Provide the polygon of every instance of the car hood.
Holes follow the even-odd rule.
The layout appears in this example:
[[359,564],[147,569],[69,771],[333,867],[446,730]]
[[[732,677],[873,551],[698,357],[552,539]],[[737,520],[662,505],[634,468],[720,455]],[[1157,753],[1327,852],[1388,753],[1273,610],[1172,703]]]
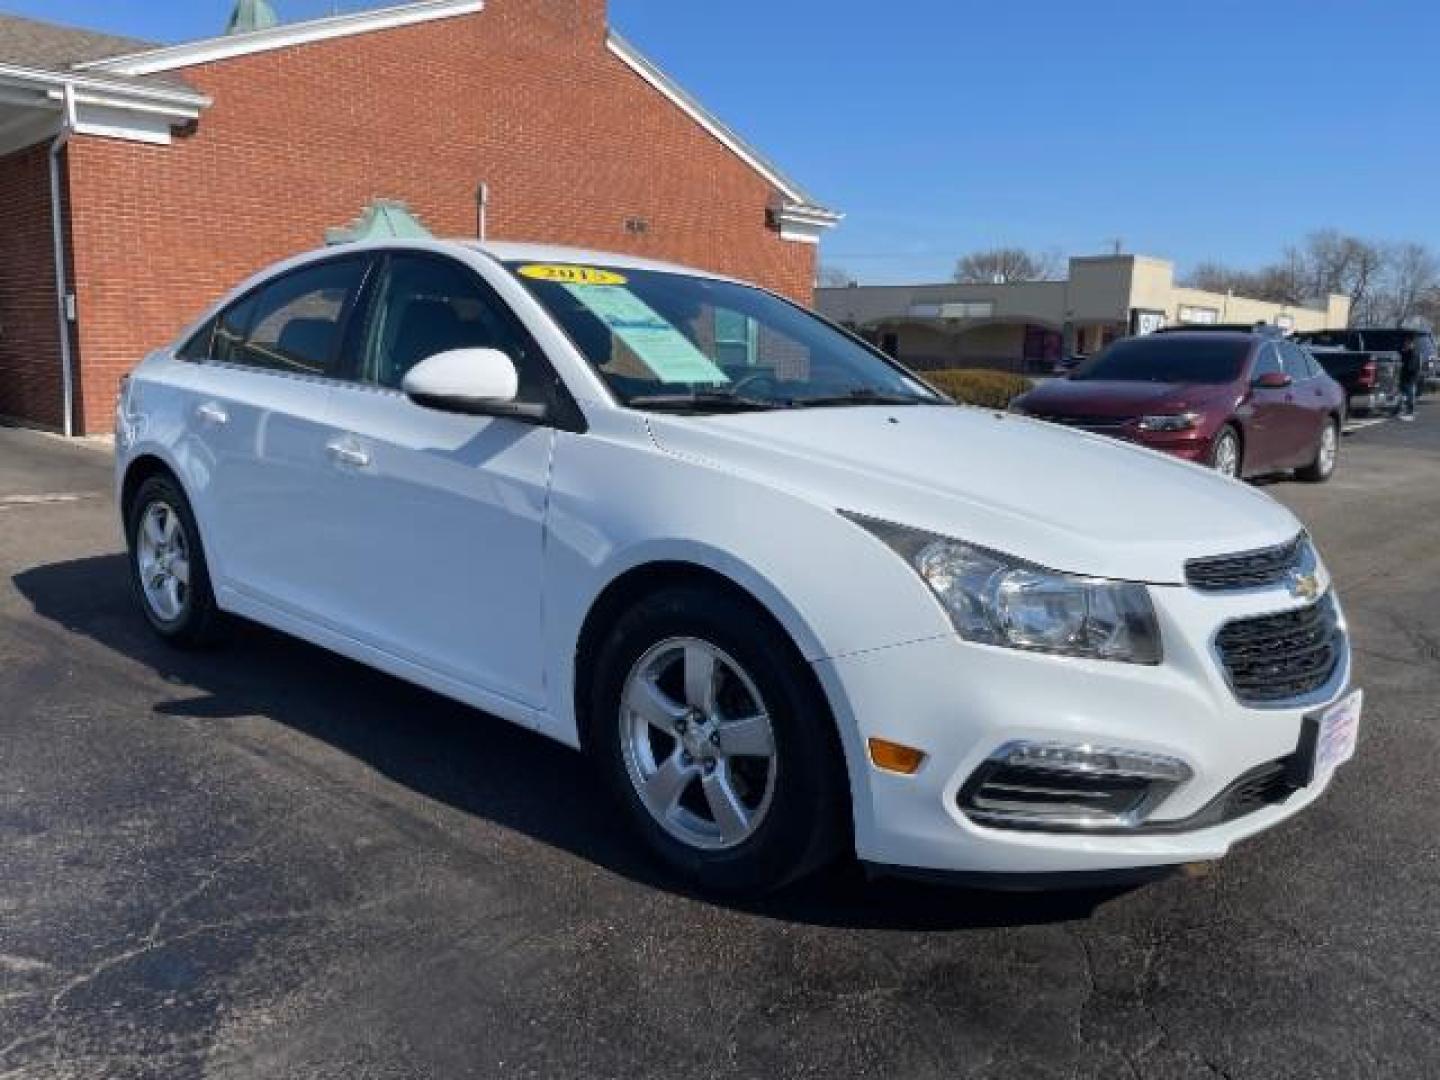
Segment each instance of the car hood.
[[827,408],[713,416],[649,416],[651,433],[661,451],[755,478],[831,509],[849,511],[954,537],[1066,572],[1162,584],[1181,584],[1186,559],[1260,548],[1290,540],[1301,526],[1289,511],[1263,493],[1195,466],[1129,444],[1014,415],[967,407]]
[[1027,393],[1018,404],[1027,411],[1043,415],[1067,416],[1078,415],[1101,417],[1130,417],[1148,414],[1183,411],[1214,405],[1227,399],[1233,405],[1233,391],[1229,385],[1156,383],[1147,381],[1097,381],[1061,379],[1049,382]]

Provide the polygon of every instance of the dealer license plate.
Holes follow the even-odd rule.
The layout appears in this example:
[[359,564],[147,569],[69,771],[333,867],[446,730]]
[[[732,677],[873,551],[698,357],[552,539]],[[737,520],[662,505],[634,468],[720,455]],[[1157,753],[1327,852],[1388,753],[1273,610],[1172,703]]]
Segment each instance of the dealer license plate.
[[1347,697],[1333,705],[1321,714],[1316,748],[1315,773],[1317,777],[1324,777],[1352,758],[1356,749],[1363,699],[1363,690],[1356,690]]

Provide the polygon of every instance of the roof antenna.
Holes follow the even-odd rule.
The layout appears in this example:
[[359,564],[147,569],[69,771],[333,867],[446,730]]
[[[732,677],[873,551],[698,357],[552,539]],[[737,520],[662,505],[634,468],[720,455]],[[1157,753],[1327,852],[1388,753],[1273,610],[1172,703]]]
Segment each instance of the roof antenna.
[[228,35],[246,33],[275,27],[279,22],[275,9],[267,0],[236,0],[235,6],[228,20],[225,32]]

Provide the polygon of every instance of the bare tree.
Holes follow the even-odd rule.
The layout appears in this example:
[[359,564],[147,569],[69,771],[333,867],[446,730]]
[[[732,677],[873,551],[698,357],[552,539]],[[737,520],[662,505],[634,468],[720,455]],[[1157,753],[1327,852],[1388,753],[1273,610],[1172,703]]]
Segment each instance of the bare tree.
[[1059,256],[1053,252],[1033,253],[1020,248],[1004,247],[970,253],[958,261],[953,277],[957,283],[996,283],[1023,282],[1054,279],[1059,271]]
[[1250,295],[1250,290],[1254,283],[1254,275],[1214,261],[1207,261],[1196,265],[1181,281],[1182,286],[1210,292],[1221,293],[1233,292],[1239,295]]
[[1313,232],[1307,237],[1303,251],[1310,269],[1311,295],[1318,297],[1333,293],[1350,296],[1352,305],[1351,324],[1373,321],[1379,316],[1379,301],[1375,294],[1386,263],[1386,253],[1382,246],[1332,229]]
[[1351,324],[1358,325],[1415,317],[1416,308],[1427,287],[1437,282],[1437,266],[1422,245],[1387,246],[1329,229],[1312,232],[1300,247],[1287,247],[1279,260],[1253,271],[1235,269],[1213,261],[1198,264],[1184,280],[1191,287],[1234,294],[1277,303],[1298,305],[1322,299],[1331,293],[1348,296],[1351,301]]
[[1376,307],[1379,320],[1402,328],[1418,318],[1424,318],[1428,300],[1433,298],[1440,283],[1440,264],[1433,253],[1423,244],[1411,242],[1397,245],[1387,251],[1386,266],[1382,286],[1378,291]]
[[817,280],[817,286],[823,288],[841,288],[853,286],[858,283],[856,278],[845,268],[835,265],[823,265],[818,269]]

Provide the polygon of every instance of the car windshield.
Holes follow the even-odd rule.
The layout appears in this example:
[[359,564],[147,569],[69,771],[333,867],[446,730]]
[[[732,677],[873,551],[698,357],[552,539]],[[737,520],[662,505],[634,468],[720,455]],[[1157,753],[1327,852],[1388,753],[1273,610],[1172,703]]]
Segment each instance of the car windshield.
[[508,268],[550,313],[623,404],[642,409],[707,412],[869,405],[949,404],[898,366],[815,316],[758,288],[681,273],[590,265],[559,265],[511,262]]
[[1206,384],[1223,384],[1237,380],[1250,349],[1250,341],[1243,339],[1224,339],[1218,336],[1197,336],[1190,338],[1161,335],[1125,339],[1115,343],[1079,369],[1071,378],[1082,381],[1139,381],[1161,383]]

